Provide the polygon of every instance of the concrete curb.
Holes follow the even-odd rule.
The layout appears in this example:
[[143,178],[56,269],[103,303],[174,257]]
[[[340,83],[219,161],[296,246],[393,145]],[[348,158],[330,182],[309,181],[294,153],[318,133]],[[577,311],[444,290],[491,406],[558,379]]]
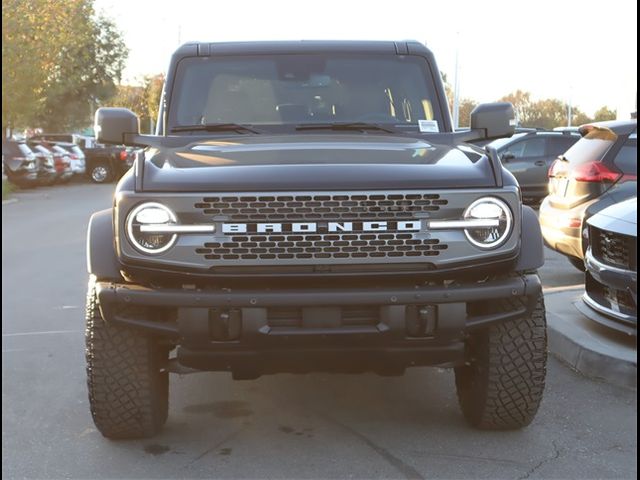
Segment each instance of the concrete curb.
[[19,200],[15,198],[11,198],[11,199],[4,200],[2,201],[2,205],[6,205],[19,202],[17,201]]
[[572,289],[546,296],[549,348],[551,353],[573,369],[588,377],[603,380],[615,385],[637,389],[637,348],[636,339],[606,328],[587,318],[577,310],[574,304],[581,301],[583,290]]

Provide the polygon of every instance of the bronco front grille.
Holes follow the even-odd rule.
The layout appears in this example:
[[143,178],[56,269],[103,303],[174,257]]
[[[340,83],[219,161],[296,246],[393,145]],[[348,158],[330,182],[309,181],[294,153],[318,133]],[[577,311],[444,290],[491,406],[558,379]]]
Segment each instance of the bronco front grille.
[[231,236],[229,242],[208,242],[201,248],[197,248],[196,252],[208,260],[280,260],[339,259],[352,259],[414,257],[430,257],[439,255],[440,251],[448,249],[447,245],[436,239],[415,239],[411,233],[360,233],[358,234],[319,234],[263,235],[253,235]]
[[608,265],[629,270],[637,271],[637,240],[633,237],[591,227],[590,232],[590,239],[592,246],[592,251],[595,258]]
[[446,206],[448,202],[437,194],[403,193],[379,194],[353,194],[258,196],[227,196],[205,197],[194,205],[196,209],[215,218],[224,218],[233,221],[256,221],[301,220],[310,221],[323,219],[338,220],[383,219],[398,220],[420,216],[420,214],[437,212],[442,206]]
[[[310,232],[248,233],[229,235],[203,244],[194,250],[206,260],[229,261],[242,260],[265,261],[296,260],[318,263],[327,260],[347,263],[351,260],[375,261],[384,262],[388,259],[427,258],[437,256],[449,247],[438,240],[407,232],[390,230],[382,232],[347,231],[333,232]],[[315,222],[321,225],[327,222],[364,221],[369,220],[395,222],[405,219],[415,220],[428,217],[449,203],[438,194],[398,192],[384,193],[359,193],[304,195],[208,196],[194,204],[195,208],[215,220],[253,224],[261,222],[288,222],[292,221]]]

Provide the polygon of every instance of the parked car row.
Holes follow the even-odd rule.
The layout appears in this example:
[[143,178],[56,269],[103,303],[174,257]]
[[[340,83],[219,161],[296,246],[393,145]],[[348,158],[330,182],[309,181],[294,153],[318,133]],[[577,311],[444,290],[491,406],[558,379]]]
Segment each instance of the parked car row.
[[33,140],[58,141],[71,142],[84,152],[86,164],[86,175],[93,183],[107,183],[118,179],[132,166],[138,151],[134,149],[116,145],[104,145],[96,143],[94,137],[72,134],[41,134],[31,137]]
[[[585,291],[582,302],[576,305],[586,317],[610,328],[637,337],[637,120],[603,122],[584,125],[578,129],[579,137],[566,151],[554,160],[548,172],[548,194],[540,204],[539,217],[544,239],[547,246],[565,255],[575,267],[585,272]],[[563,135],[575,136],[574,131],[563,131]]]
[[95,183],[102,183],[118,180],[132,165],[139,151],[122,146],[108,146],[96,144],[93,137],[80,136],[68,134],[45,134],[34,136],[26,140],[16,140],[4,139],[2,144],[3,166],[9,181],[19,186],[24,187],[68,182],[73,176],[86,176]]
[[637,196],[637,120],[621,121],[602,122],[585,125],[580,128],[581,138],[570,148],[556,159],[549,171],[549,193],[540,206],[539,217],[544,239],[548,246],[566,256],[572,264],[584,271],[584,260],[589,242],[588,237],[587,220],[595,214],[609,206]]
[[524,203],[537,206],[548,193],[548,171],[555,159],[570,148],[581,138],[579,133],[571,131],[552,131],[532,129],[517,133],[510,137],[495,140],[489,144],[496,148],[503,164],[517,179],[522,190]]
[[511,137],[494,140],[489,144],[495,147],[503,164],[517,179],[521,187],[524,203],[539,206],[539,218],[546,246],[566,256],[572,265],[585,273],[585,294],[580,309],[588,317],[604,325],[631,335],[637,334],[637,119],[627,121],[598,122],[577,127],[563,127],[552,130],[534,129],[521,129]]
[[77,152],[72,144],[54,144],[47,142],[32,142],[4,139],[2,145],[3,163],[8,180],[18,186],[25,187],[40,185],[50,185],[57,182],[67,182],[75,173],[83,174],[85,168],[83,152]]

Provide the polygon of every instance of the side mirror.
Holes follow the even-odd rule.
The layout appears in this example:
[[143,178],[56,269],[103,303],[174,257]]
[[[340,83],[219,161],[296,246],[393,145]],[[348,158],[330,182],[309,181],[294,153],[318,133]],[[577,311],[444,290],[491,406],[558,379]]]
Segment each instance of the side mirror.
[[507,151],[502,154],[501,159],[503,162],[507,162],[512,160],[515,159],[515,155],[511,152]]
[[139,135],[139,119],[133,112],[128,109],[122,108],[112,108],[100,108],[95,112],[94,128],[97,143],[115,144],[119,145],[126,144],[125,134]]
[[482,129],[485,133],[485,138],[489,139],[512,136],[514,132],[516,123],[514,109],[512,104],[507,102],[496,102],[478,105],[471,113],[471,129]]

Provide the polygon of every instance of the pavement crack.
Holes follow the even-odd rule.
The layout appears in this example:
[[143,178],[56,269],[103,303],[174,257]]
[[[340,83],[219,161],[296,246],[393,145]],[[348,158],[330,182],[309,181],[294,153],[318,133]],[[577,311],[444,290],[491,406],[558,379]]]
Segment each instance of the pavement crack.
[[322,414],[319,415],[331,423],[335,424],[360,440],[373,450],[392,466],[400,472],[408,480],[426,480],[417,470],[400,459],[383,447],[377,444],[363,434],[345,424],[342,423],[335,419]]
[[557,445],[555,441],[552,441],[552,445],[554,449],[552,456],[545,458],[539,462],[529,470],[522,476],[517,478],[519,480],[524,480],[530,478],[531,475],[543,466],[560,458],[563,452]]

